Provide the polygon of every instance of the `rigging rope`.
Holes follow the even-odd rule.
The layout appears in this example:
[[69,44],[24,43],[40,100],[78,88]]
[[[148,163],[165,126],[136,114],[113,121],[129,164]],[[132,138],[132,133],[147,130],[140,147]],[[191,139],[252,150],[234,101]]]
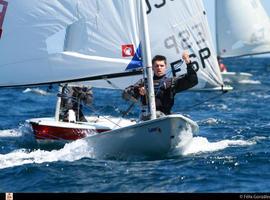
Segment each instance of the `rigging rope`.
[[225,94],[229,91],[227,90],[222,90],[222,93],[211,97],[205,100],[200,102],[188,107],[184,108],[183,111],[187,111],[191,109],[192,108],[193,110],[195,106],[196,107],[205,103],[213,100],[216,99]]
[[[107,120],[115,125],[119,127],[122,127],[117,123],[116,123],[108,118],[99,114],[99,110],[98,112],[93,106],[89,105],[83,105],[83,106],[93,112],[99,116],[97,117],[101,117]],[[67,97],[69,98],[74,102],[78,103],[79,106],[78,107],[82,104],[80,104],[80,101],[79,101],[74,97]],[[61,95],[60,93],[61,97],[63,97],[62,93]]]
[[[131,95],[127,93],[127,94],[132,101],[132,102],[126,111],[122,112],[122,116],[121,116],[122,118],[126,116],[133,108],[135,104],[139,105],[140,107],[142,106],[140,102],[135,98]],[[109,84],[116,89],[118,89],[122,91],[123,93],[123,89],[121,89],[121,88],[117,86],[109,80],[107,79],[103,79]]]

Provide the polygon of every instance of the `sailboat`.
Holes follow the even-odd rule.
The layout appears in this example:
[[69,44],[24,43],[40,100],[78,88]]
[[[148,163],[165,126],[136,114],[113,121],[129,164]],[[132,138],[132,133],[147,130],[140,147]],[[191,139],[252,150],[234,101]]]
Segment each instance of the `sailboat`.
[[[259,54],[270,53],[270,22],[269,17],[262,5],[260,0],[241,0],[237,1],[231,0],[215,0],[216,22],[216,30],[217,52],[218,56],[225,58],[237,58],[245,56],[250,56]],[[243,80],[247,80],[251,78],[253,74],[241,72],[223,72],[222,75],[225,82],[226,79],[239,82]]]
[[[40,141],[56,140],[67,141],[84,138],[89,142],[95,151],[103,155],[117,155],[121,153],[151,155],[158,155],[166,153],[177,146],[181,139],[181,135],[189,131],[195,134],[200,130],[196,122],[180,114],[174,114],[156,118],[151,62],[151,54],[165,54],[172,69],[170,73],[174,76],[185,73],[180,54],[185,48],[192,52],[190,56],[199,77],[199,83],[195,88],[223,88],[223,82],[218,67],[211,39],[207,20],[202,1],[193,0],[170,1],[159,4],[149,1],[137,0],[89,1],[62,0],[58,1],[36,0],[29,1],[13,0],[1,0],[0,4],[3,7],[0,20],[4,23],[1,27],[2,35],[0,41],[0,87],[17,87],[59,83],[59,84],[89,81],[95,87],[105,87],[109,80],[121,88],[122,78],[126,81],[124,86],[131,84],[134,78],[145,73],[147,78],[150,120],[146,121],[135,121],[111,117],[103,118],[96,116],[88,116],[86,122],[78,121],[73,116],[66,121],[61,121],[59,114],[62,98],[58,97],[55,117],[38,118],[26,120],[32,125],[34,136]],[[61,94],[62,87],[59,90]]]

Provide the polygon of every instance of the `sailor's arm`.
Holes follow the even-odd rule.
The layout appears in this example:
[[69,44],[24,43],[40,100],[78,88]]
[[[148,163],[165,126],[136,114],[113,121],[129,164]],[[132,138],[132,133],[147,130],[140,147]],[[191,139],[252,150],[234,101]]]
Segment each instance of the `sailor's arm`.
[[122,98],[126,100],[137,101],[141,95],[141,91],[143,87],[143,81],[142,79],[140,80],[136,83],[135,84],[130,86],[126,88],[125,89],[122,94]]
[[187,66],[187,73],[183,75],[173,79],[173,81],[174,89],[176,93],[180,92],[184,90],[186,90],[193,87],[198,84],[198,79],[196,71],[193,68],[193,64],[192,64],[188,54],[187,52],[184,52],[182,57],[185,62]]

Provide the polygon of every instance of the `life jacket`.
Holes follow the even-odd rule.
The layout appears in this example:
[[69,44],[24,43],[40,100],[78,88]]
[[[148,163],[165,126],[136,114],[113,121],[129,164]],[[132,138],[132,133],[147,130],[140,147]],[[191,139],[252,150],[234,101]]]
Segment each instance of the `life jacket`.
[[61,99],[60,112],[60,119],[64,121],[68,121],[69,111],[69,110],[73,110],[75,113],[76,117],[76,121],[86,121],[82,112],[82,108],[83,104],[86,105],[91,105],[93,100],[92,86],[70,86],[66,84],[62,89],[62,93],[60,95]]
[[[156,108],[159,112],[160,111],[165,114],[169,114],[171,113],[171,109],[174,103],[174,96],[175,94],[172,89],[172,79],[165,76],[164,76],[160,78],[158,77],[154,77],[154,81],[153,79],[154,84],[155,100],[156,104]],[[146,105],[146,100],[145,96],[141,96],[143,105]],[[147,86],[147,82],[145,82],[146,88]]]

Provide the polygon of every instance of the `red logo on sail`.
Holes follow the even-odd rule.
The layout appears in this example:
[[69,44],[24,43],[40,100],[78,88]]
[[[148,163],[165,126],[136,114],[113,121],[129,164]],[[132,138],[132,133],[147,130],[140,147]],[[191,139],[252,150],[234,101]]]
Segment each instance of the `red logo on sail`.
[[128,44],[126,45],[122,45],[122,57],[133,57],[135,54],[134,46],[132,44]]
[[3,24],[6,11],[7,10],[8,2],[4,1],[5,0],[0,0],[0,39],[3,31],[2,26]]

